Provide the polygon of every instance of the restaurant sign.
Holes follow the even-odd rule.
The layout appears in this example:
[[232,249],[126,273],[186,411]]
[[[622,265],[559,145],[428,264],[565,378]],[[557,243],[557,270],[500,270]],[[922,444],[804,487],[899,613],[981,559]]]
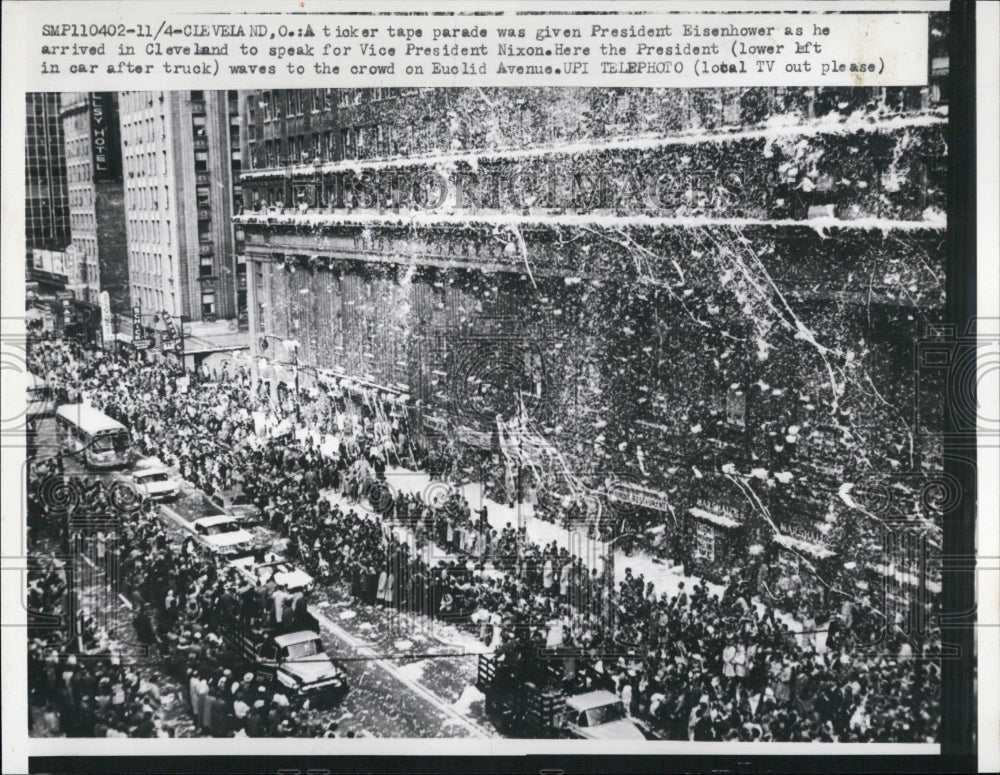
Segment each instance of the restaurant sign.
[[609,500],[621,503],[626,503],[664,512],[670,512],[671,508],[666,493],[656,491],[627,481],[616,481],[610,485],[608,493]]

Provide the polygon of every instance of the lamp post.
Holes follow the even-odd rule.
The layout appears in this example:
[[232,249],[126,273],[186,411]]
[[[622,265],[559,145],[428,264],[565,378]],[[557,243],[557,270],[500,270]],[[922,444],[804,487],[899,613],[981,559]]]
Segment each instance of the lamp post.
[[291,339],[283,342],[286,350],[291,350],[292,358],[292,365],[294,374],[295,410],[295,414],[296,426],[301,422],[300,400],[301,402],[300,391],[298,356],[299,343],[297,340]]

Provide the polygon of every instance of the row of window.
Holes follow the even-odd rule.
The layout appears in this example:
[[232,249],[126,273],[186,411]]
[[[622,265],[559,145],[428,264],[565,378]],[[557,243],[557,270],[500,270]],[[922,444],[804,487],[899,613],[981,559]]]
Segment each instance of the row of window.
[[171,253],[163,254],[133,249],[130,253],[130,268],[134,271],[149,277],[163,277],[163,258],[167,260],[167,277],[173,277],[173,257]]
[[259,104],[254,104],[253,97],[248,103],[248,122],[252,127],[256,122],[258,106],[264,121],[276,120],[286,116],[298,116],[326,110],[382,100],[398,96],[401,90],[386,88],[364,89],[308,89],[265,91],[260,94]]
[[315,161],[339,161],[345,159],[361,159],[397,155],[405,147],[409,147],[413,137],[413,129],[408,125],[400,126],[373,125],[357,127],[348,127],[340,129],[265,141],[261,143],[250,141],[248,145],[251,168],[270,168],[292,164],[307,163]]
[[65,153],[68,167],[72,160],[83,160],[89,168],[89,161],[90,163],[92,142],[89,133],[77,135],[73,137],[65,136],[64,141]]
[[121,140],[124,148],[130,148],[147,144],[164,143],[167,137],[167,125],[165,112],[160,112],[156,115],[142,116],[130,115],[123,109],[121,113]]
[[126,182],[125,191],[127,205],[126,209],[130,211],[158,211],[160,207],[160,201],[164,202],[165,206],[169,207],[169,186],[165,183],[161,185],[155,182],[151,184]]
[[92,168],[89,159],[84,163],[67,164],[67,180],[68,184],[81,183],[90,183],[93,179]]
[[174,294],[170,293],[170,307],[165,309],[164,302],[165,298],[162,288],[157,288],[133,284],[132,289],[133,300],[144,310],[155,311],[165,310],[175,315],[174,300]]
[[94,205],[94,191],[92,185],[84,185],[80,186],[69,186],[68,199],[70,207],[85,208],[92,208]]
[[[168,219],[164,220],[138,217],[127,212],[126,225],[126,235],[130,245],[134,243],[150,243],[172,245],[172,238],[171,221]],[[161,232],[164,238],[161,239]]]
[[70,228],[74,235],[79,232],[89,231],[96,234],[96,219],[93,212],[70,212],[69,216]]
[[148,108],[152,108],[155,104],[162,104],[165,99],[165,93],[162,91],[151,92],[147,91],[125,91],[118,94],[119,109],[122,114],[129,112],[134,112]]
[[167,151],[163,148],[158,155],[155,151],[138,151],[134,148],[123,155],[123,167],[126,178],[165,176],[168,174],[168,166]]

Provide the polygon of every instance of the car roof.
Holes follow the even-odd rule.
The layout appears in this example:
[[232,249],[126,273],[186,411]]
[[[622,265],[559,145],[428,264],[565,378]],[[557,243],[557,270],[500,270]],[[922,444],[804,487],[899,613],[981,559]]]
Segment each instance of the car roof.
[[317,633],[310,631],[298,631],[291,633],[284,634],[275,637],[275,641],[278,646],[283,647],[300,643],[314,640],[319,637]]
[[619,702],[620,700],[618,696],[610,691],[602,690],[598,690],[570,697],[566,700],[567,706],[577,711],[581,711]]
[[156,456],[148,456],[137,459],[134,465],[135,467],[140,468],[163,467],[167,467],[163,460]]
[[141,478],[144,477],[163,473],[170,474],[170,469],[165,466],[149,466],[140,468],[132,473],[132,476]]
[[191,524],[207,527],[211,527],[217,525],[230,523],[238,527],[241,523],[239,519],[231,516],[222,514],[224,515],[215,515],[203,517],[193,520]]
[[249,543],[253,541],[253,536],[245,530],[239,529],[214,535],[205,536],[204,540],[214,546],[221,548]]

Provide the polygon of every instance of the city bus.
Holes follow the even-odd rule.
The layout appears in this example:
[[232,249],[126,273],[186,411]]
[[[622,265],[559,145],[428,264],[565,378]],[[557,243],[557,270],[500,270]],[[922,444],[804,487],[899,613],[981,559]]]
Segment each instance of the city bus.
[[26,415],[29,423],[42,418],[52,416],[55,411],[55,398],[53,389],[45,380],[28,371],[26,390]]
[[126,427],[95,408],[85,404],[68,404],[59,407],[56,411],[56,420],[62,447],[71,454],[78,455],[92,468],[112,468],[124,466],[131,462],[131,444],[129,432]]

